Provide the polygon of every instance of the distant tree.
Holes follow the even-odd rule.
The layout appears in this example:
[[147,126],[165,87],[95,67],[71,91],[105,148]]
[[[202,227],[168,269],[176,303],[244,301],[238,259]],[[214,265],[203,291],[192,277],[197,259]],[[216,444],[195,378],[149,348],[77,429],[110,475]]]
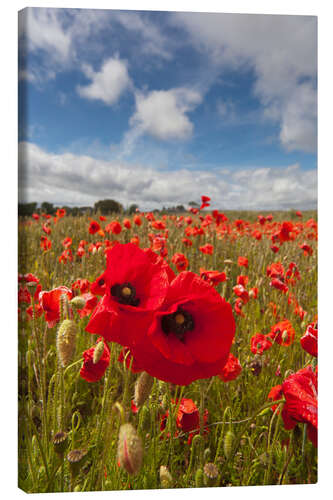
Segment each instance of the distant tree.
[[198,203],[195,201],[190,201],[188,204],[189,206],[194,207],[198,207],[200,206],[199,203]]
[[43,202],[41,205],[41,212],[44,213],[53,215],[55,213],[56,209],[52,203],[47,202]]
[[31,202],[33,203],[19,203],[18,206],[18,215],[21,216],[31,216],[37,209],[37,203],[35,202]]
[[129,208],[128,207],[128,212],[130,215],[136,213],[137,209],[139,208],[137,204],[131,204]]
[[114,200],[110,199],[107,199],[103,200],[99,200],[99,201],[95,203],[94,208],[95,212],[99,211],[103,214],[118,213],[123,211],[123,206],[118,202]]

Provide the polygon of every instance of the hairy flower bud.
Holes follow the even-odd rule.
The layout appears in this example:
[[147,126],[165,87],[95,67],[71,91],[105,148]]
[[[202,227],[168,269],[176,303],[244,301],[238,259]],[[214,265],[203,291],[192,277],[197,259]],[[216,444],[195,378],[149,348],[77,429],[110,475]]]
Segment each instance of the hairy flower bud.
[[172,477],[167,467],[162,465],[161,464],[159,473],[160,477],[160,480],[162,488],[172,488],[172,486],[173,482]]
[[85,307],[86,303],[85,299],[81,296],[77,296],[70,300],[70,302],[71,306],[75,309],[82,309]]
[[141,439],[138,435],[134,427],[131,424],[127,423],[122,425],[121,425],[119,433],[118,450],[117,456],[119,464],[122,468],[126,470],[129,474],[136,475],[139,471],[141,467],[142,463],[143,455],[143,448]]
[[57,334],[57,349],[58,357],[62,367],[66,367],[72,359],[73,355],[74,355],[76,343],[75,344],[76,338],[77,328],[75,322],[72,320],[65,319],[60,325]]
[[93,364],[97,364],[100,360],[103,354],[105,346],[103,340],[101,340],[96,346],[94,350],[93,359]]
[[134,402],[137,407],[139,407],[143,405],[150,393],[154,380],[154,378],[147,373],[143,371],[137,380],[135,385]]
[[225,457],[228,459],[230,457],[232,450],[234,439],[235,438],[234,434],[230,429],[226,434],[224,440],[224,451]]

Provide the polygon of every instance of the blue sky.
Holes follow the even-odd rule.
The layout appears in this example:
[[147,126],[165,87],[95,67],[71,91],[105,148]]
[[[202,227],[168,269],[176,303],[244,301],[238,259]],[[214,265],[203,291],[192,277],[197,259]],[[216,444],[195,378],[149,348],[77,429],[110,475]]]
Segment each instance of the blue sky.
[[263,209],[315,208],[317,197],[317,90],[317,22],[316,17],[256,15],[29,8],[19,13],[19,71],[20,115],[19,140],[20,175],[19,200],[24,201],[49,201],[59,205],[91,205],[101,198],[114,198],[126,205],[137,203],[143,209],[186,203],[205,194],[212,197],[212,207],[227,209]]

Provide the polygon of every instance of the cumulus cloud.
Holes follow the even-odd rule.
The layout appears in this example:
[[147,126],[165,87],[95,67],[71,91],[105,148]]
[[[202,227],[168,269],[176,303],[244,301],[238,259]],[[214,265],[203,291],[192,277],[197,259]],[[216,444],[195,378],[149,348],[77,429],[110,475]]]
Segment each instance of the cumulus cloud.
[[131,125],[141,131],[161,140],[179,139],[183,140],[191,137],[193,130],[193,125],[186,113],[190,112],[201,102],[202,98],[198,91],[186,88],[176,88],[176,89],[152,91],[147,94],[137,92],[135,96],[136,98],[136,110],[130,121]]
[[215,69],[219,68],[221,74],[226,66],[235,70],[250,69],[254,70],[256,79],[253,91],[265,108],[267,116],[278,121],[281,125],[281,143],[288,150],[314,151],[316,147],[316,130],[317,126],[316,111],[317,39],[317,22],[315,17],[232,14],[174,13],[171,18],[173,23],[186,29],[190,37],[191,44],[206,55]]
[[80,96],[92,100],[100,100],[109,105],[114,104],[125,90],[131,86],[131,81],[128,72],[126,62],[117,58],[110,58],[102,64],[100,71],[94,71],[90,65],[83,65],[82,69],[86,77],[92,81],[88,86],[78,86],[77,90]]
[[31,143],[26,142],[19,145],[19,200],[23,202],[32,201],[42,202],[49,201],[58,205],[92,205],[99,199],[114,198],[126,206],[132,203],[136,203],[145,210],[178,204],[185,204],[194,199],[200,200],[202,193],[212,197],[212,208],[227,209],[241,209],[268,210],[293,208],[308,209],[316,207],[317,193],[317,178],[316,170],[303,171],[298,164],[277,168],[270,167],[262,168],[254,167],[246,169],[222,168],[213,171],[181,169],[172,171],[114,161],[98,160],[90,156],[76,155],[68,153],[52,154]]

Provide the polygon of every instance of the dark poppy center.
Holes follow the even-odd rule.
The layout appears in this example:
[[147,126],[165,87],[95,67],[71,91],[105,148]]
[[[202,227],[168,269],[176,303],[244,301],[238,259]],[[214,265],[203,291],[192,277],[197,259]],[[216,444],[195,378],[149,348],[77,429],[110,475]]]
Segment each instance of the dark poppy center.
[[111,294],[118,302],[122,304],[134,306],[135,307],[139,305],[140,299],[136,297],[136,291],[134,287],[129,283],[122,284],[116,284],[111,287]]
[[166,335],[173,333],[181,342],[185,343],[185,336],[186,332],[193,330],[195,325],[194,320],[192,316],[189,312],[185,310],[180,307],[178,307],[177,311],[171,314],[165,315],[162,318],[161,323],[162,329]]
[[105,281],[102,277],[100,280],[99,278],[98,284],[99,286],[103,286],[105,283]]

